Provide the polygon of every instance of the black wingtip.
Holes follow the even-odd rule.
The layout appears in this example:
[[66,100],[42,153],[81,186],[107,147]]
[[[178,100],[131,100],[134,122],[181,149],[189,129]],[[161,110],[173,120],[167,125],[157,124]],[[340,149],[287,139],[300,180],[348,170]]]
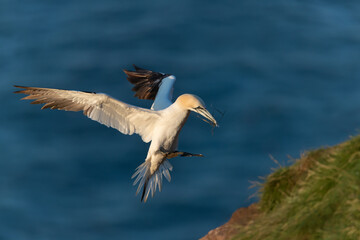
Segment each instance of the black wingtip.
[[[142,68],[141,68],[137,66],[134,64],[132,64],[135,70],[137,71],[142,70],[147,70]],[[149,71],[148,69],[147,71]]]
[[169,74],[165,74],[141,68],[133,64],[135,71],[128,70],[124,69],[123,71],[127,76],[127,80],[135,86],[131,90],[135,92],[135,97],[139,98],[140,99],[145,99],[154,100],[158,91],[160,85],[163,79],[170,75]]
[[137,66],[134,64],[132,64],[132,65],[135,70],[136,71],[125,69],[122,70],[126,73],[124,74],[128,75],[130,72],[130,74],[139,73],[152,73],[152,71],[150,70],[145,69]]

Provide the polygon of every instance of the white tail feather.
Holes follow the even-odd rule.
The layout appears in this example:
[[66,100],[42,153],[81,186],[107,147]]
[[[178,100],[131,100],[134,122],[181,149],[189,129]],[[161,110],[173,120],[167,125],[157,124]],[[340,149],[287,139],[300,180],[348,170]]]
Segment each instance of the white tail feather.
[[151,191],[151,196],[153,197],[155,193],[157,188],[159,188],[159,192],[161,192],[162,188],[162,179],[163,175],[170,183],[171,179],[170,171],[172,171],[172,166],[168,160],[165,160],[159,167],[157,171],[156,172],[152,174],[150,173],[151,161],[146,161],[139,166],[137,167],[135,172],[132,176],[132,179],[135,178],[133,185],[139,184],[136,192],[136,196],[140,191],[142,187],[143,188],[142,201],[146,202],[148,197]]

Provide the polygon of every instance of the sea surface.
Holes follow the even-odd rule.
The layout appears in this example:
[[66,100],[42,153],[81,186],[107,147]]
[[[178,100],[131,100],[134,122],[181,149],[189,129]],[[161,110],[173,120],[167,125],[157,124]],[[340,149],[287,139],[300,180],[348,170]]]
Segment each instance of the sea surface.
[[[67,0],[59,1],[23,0],[0,0],[0,99],[2,110],[0,117],[0,239],[11,240],[93,240],[138,239],[177,240],[198,239],[214,228],[226,222],[237,208],[246,206],[258,200],[254,195],[257,189],[249,187],[262,176],[269,174],[277,165],[271,158],[275,159],[282,165],[289,165],[305,151],[339,143],[359,133],[360,119],[360,1],[303,1],[291,0],[195,1],[189,0],[175,1]],[[149,107],[151,102],[134,98],[122,69],[131,69],[133,64],[156,71],[174,74],[177,78],[174,95],[192,93],[201,96],[221,126],[215,129],[192,114],[180,136],[180,150],[204,154],[206,158],[179,158],[170,160],[174,167],[171,183],[164,181],[163,190],[145,204],[141,203],[131,179],[134,169],[144,161],[148,146],[137,135],[127,136],[88,119],[80,113],[46,110],[41,111],[39,105],[30,105],[28,101],[18,101],[22,96],[13,94],[15,84],[19,85],[103,92],[130,104]]]

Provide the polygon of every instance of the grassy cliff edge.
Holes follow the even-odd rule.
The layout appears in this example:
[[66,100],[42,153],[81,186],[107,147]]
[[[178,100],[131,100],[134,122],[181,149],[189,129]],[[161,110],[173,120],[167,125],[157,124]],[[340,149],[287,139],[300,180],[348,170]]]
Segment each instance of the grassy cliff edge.
[[[220,239],[283,240],[340,239],[360,239],[360,135],[341,144],[331,147],[311,151],[306,153],[292,165],[287,167],[281,167],[265,178],[260,190],[260,202],[247,208],[241,209],[234,213],[233,218],[223,226],[211,231],[202,239]],[[246,221],[241,217],[241,213],[249,215],[249,209],[252,215],[246,216]]]

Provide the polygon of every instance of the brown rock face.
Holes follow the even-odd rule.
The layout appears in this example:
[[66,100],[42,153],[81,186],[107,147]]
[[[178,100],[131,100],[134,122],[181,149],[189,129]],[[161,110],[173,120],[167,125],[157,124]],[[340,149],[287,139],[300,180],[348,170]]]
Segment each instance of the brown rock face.
[[257,204],[253,204],[246,208],[241,208],[235,211],[229,221],[223,225],[217,228],[210,231],[207,235],[200,239],[201,240],[225,240],[229,239],[235,235],[237,231],[238,228],[246,226],[247,224],[253,220],[259,215],[259,211],[258,206]]

